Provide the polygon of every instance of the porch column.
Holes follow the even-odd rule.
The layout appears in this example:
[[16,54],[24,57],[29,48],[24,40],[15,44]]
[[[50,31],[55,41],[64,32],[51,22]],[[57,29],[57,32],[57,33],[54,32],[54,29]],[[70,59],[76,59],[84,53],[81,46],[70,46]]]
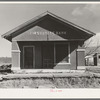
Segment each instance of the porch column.
[[20,51],[17,41],[12,41],[12,70],[19,70],[20,68]]
[[85,66],[85,49],[77,49],[77,66]]

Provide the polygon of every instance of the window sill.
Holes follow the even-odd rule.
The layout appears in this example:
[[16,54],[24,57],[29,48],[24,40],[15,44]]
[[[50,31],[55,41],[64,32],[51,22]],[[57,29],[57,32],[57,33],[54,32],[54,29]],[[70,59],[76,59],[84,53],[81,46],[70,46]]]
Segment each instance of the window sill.
[[70,63],[57,63],[54,65],[68,65],[72,63]]

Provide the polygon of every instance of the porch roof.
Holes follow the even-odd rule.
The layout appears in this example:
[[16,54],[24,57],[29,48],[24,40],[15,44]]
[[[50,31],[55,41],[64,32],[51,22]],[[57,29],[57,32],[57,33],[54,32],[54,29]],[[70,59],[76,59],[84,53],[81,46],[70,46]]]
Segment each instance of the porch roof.
[[78,30],[83,32],[87,34],[89,38],[90,37],[94,35],[96,34],[88,30],[77,25],[73,23],[58,16],[48,11],[44,13],[43,13],[38,16],[37,16],[34,18],[24,23],[13,29],[2,35],[2,37],[8,39],[10,41],[12,41],[12,35],[15,33],[19,32],[21,30],[25,29],[27,27],[29,28],[27,30],[31,28],[29,26],[34,23],[36,24],[36,20],[37,21],[41,18],[42,18],[47,15],[52,16],[50,17],[56,18],[56,19],[61,21],[62,22],[66,23],[67,24],[74,29],[78,29]]

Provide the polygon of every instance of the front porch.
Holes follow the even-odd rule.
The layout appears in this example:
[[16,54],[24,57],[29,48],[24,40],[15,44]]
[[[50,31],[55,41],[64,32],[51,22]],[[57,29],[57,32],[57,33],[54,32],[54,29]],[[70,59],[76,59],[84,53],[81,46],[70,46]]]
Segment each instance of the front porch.
[[38,42],[20,42],[19,45],[20,51],[21,49],[20,58],[21,63],[20,61],[21,70],[22,69],[54,69],[58,66],[59,67],[63,66],[61,67],[67,67],[65,66],[70,65],[70,46],[69,42],[40,42],[42,43]]
[[12,65],[13,67],[11,68],[16,69],[14,68],[19,69],[73,69],[73,70],[77,69],[77,66],[83,66],[85,65],[84,54],[84,49],[80,49],[82,48],[81,45],[81,41],[77,42],[78,41],[13,41],[12,44]]

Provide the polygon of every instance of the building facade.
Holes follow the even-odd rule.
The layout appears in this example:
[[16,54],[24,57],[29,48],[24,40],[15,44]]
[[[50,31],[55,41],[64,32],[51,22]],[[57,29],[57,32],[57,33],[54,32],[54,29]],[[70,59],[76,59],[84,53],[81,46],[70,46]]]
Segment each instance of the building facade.
[[85,50],[83,45],[85,40],[86,40],[92,36],[94,35],[94,33],[87,30],[68,21],[56,15],[49,12],[46,12],[28,21],[12,30],[2,35],[2,37],[12,42],[12,68],[21,69],[77,69],[77,66],[84,66],[85,64]]

